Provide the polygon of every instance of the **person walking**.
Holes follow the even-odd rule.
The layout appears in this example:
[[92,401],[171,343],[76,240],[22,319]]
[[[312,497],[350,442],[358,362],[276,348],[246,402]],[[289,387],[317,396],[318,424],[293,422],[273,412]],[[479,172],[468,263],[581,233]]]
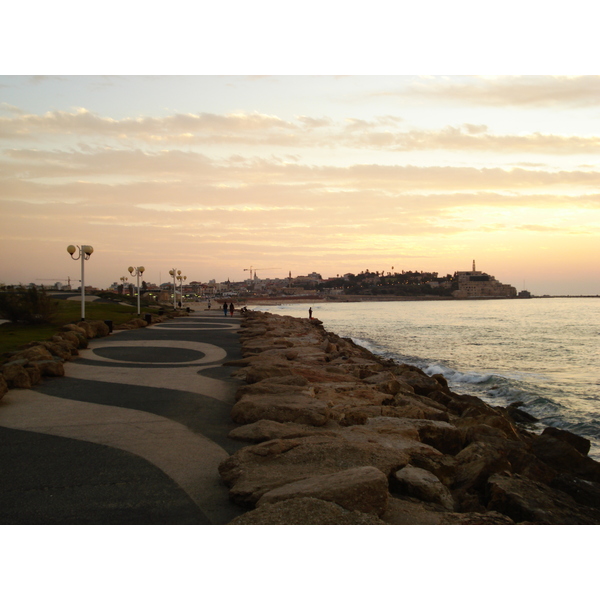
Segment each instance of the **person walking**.
[[224,316],[227,316],[228,309],[228,305],[227,302],[224,302],[223,307]]
[[229,307],[230,311],[230,315],[233,316],[234,312],[234,305],[232,302]]

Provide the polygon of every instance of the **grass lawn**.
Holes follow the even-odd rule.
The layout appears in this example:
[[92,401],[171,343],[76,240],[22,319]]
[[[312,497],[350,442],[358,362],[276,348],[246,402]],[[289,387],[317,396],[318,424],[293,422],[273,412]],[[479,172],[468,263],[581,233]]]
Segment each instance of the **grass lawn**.
[[[53,300],[56,304],[56,311],[50,324],[31,325],[10,323],[0,324],[0,355],[16,350],[20,346],[32,341],[42,341],[50,339],[64,324],[80,322],[81,314],[81,303],[77,301],[63,300]],[[115,326],[129,320],[137,315],[137,307],[106,303],[86,302],[85,307],[86,320],[111,320]],[[159,309],[150,309],[142,306],[142,313],[156,313]]]

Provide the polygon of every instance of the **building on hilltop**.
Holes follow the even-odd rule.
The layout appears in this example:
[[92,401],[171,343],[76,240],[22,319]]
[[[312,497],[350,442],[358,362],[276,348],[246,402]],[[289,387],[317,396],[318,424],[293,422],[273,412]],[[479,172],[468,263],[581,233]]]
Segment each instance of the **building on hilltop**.
[[459,288],[452,293],[455,298],[495,297],[513,298],[517,296],[517,292],[516,288],[508,284],[503,284],[490,275],[486,273],[476,270],[475,261],[473,259],[473,271],[457,272],[455,276]]

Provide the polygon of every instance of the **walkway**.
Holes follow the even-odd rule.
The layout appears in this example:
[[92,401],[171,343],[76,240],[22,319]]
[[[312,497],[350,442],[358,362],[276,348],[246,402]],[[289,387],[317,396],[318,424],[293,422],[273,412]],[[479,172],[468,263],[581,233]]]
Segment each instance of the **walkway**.
[[206,311],[137,330],[115,332],[108,337],[92,340],[88,349],[80,351],[80,358],[65,364],[65,378],[47,379],[33,390],[10,390],[0,403],[0,524],[225,524],[243,511],[228,500],[228,490],[221,481],[217,469],[220,462],[243,445],[226,437],[234,426],[229,417],[237,383],[230,376],[233,368],[221,366],[226,361],[240,358],[239,318]]

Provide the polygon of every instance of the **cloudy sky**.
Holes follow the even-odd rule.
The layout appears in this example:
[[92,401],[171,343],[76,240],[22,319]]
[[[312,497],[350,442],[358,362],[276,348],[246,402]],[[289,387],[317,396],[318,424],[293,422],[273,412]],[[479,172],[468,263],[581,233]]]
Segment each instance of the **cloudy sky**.
[[12,75],[0,76],[0,254],[5,257],[0,266],[0,283],[27,283],[41,279],[77,278],[81,266],[66,254],[67,244],[91,244],[96,251],[86,266],[86,283],[104,288],[127,274],[127,266],[145,265],[148,282],[166,282],[173,266],[192,280],[243,280],[248,268],[265,269],[264,278],[320,272],[323,277],[365,270],[424,270],[444,274],[470,269],[472,262],[501,281],[538,294],[600,294],[600,76],[579,75],[410,76],[244,75]]

